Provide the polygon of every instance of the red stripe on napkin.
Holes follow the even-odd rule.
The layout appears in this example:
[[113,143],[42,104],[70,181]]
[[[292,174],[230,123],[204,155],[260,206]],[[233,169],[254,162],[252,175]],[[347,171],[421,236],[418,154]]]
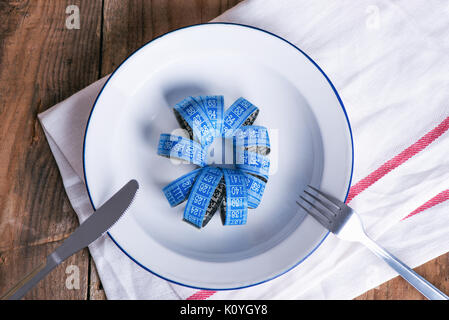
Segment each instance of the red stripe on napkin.
[[423,150],[445,132],[449,129],[449,116],[437,126],[416,142],[388,161],[386,162],[366,177],[353,186],[351,187],[347,201],[348,203],[356,196],[390,172]]
[[449,200],[449,189],[444,191],[443,191],[438,194],[434,197],[419,207],[402,219],[403,220],[407,219],[421,212],[430,208],[447,200]]
[[[383,164],[377,169],[351,187],[346,202],[348,203],[365,190],[384,176],[423,150],[434,141],[449,129],[449,116],[438,125],[413,144],[391,159]],[[415,210],[404,218],[404,220],[435,205],[449,199],[449,190],[447,190],[442,192]],[[186,300],[204,300],[213,295],[216,291],[200,290],[187,298]]]
[[198,290],[200,291],[198,291],[187,298],[186,300],[204,300],[208,298],[216,292],[217,291]]

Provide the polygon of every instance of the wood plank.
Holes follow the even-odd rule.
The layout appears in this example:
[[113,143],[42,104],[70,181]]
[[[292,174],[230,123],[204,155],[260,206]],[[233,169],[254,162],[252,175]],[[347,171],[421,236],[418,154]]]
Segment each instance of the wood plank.
[[104,18],[103,37],[102,60],[102,75],[106,75],[113,71],[124,59],[137,49],[154,38],[173,30],[189,25],[196,24],[209,21],[241,1],[241,0],[128,0],[105,0],[104,5]]
[[[65,261],[54,270],[23,298],[26,300],[32,300],[41,299],[50,300],[63,299],[67,300],[78,299],[84,299],[87,297],[88,285],[87,268],[88,269],[89,254],[87,248],[72,256]],[[7,275],[12,278],[9,282],[2,280],[1,286],[2,290],[1,294],[31,271],[36,266],[43,261],[46,255],[50,254],[63,241],[56,241],[54,242],[47,242],[37,245],[28,245],[1,252],[0,258],[0,270],[2,270],[2,278]],[[68,287],[65,282],[69,283]],[[6,282],[8,284],[2,285]]]
[[102,75],[110,74],[124,59],[137,49],[154,38],[171,30],[187,25],[201,22],[201,1],[195,0],[155,0],[151,1],[139,0],[129,0],[125,1],[117,0],[105,0],[104,5],[103,50],[102,51]]
[[[39,0],[25,1],[0,1],[0,97],[0,150],[0,258],[0,287],[2,291],[11,286],[43,259],[58,243],[72,232],[79,223],[66,196],[57,167],[37,118],[37,114],[61,101],[98,78],[100,50],[101,1],[60,0],[56,1]],[[34,299],[83,299],[87,298],[88,254],[86,249],[70,258],[68,262],[56,269],[25,297]],[[69,290],[64,287],[67,276],[65,266],[71,264],[79,268],[81,281],[79,290]],[[80,30],[66,28],[66,8],[70,5],[79,5],[81,21]]]
[[[399,276],[357,297],[356,300],[425,300],[426,298],[409,284],[402,278]],[[414,269],[419,274],[443,292],[449,295],[449,253],[446,253]]]

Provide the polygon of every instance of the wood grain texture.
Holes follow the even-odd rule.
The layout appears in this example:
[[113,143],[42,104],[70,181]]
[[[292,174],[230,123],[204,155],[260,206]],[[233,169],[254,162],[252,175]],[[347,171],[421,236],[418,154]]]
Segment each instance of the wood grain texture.
[[[399,276],[367,292],[356,298],[356,300],[426,300],[426,298],[409,284],[402,278]],[[446,294],[449,294],[449,254],[447,253],[424,264],[414,269],[419,274]]]
[[[0,150],[0,289],[5,291],[40,262],[77,227],[78,222],[66,196],[57,167],[37,119],[37,114],[66,98],[98,78],[101,10],[101,1],[69,1],[28,0],[24,1],[0,1],[0,8],[0,104]],[[55,270],[26,295],[26,299],[86,299],[88,289],[87,283],[89,266],[88,252],[84,249]],[[78,4],[81,11],[81,30],[69,30],[65,28],[66,8],[70,4]],[[80,273],[80,289],[68,290],[65,285],[66,278],[65,267],[71,264],[78,266]]]
[[[1,0],[0,5],[0,92],[0,227],[0,293],[6,290],[35,266],[78,226],[78,221],[65,194],[57,167],[36,116],[41,112],[112,71],[131,53],[150,40],[169,31],[188,25],[209,21],[241,0],[50,0]],[[93,261],[86,249],[70,258],[55,270],[25,297],[29,299],[90,299],[97,300],[106,298]],[[356,299],[424,299],[419,293],[398,277],[362,295]],[[449,292],[449,253],[418,267],[416,271],[445,292]],[[68,30],[65,26],[67,5],[77,5],[80,10],[81,25],[79,30]],[[81,288],[72,290],[66,288],[66,268],[71,265],[79,267]]]
[[141,46],[153,39],[170,31],[189,25],[207,22],[237,4],[240,0],[221,1],[217,0],[124,0],[104,0],[104,18],[102,50],[102,58],[101,75],[106,75],[113,71],[124,59]]

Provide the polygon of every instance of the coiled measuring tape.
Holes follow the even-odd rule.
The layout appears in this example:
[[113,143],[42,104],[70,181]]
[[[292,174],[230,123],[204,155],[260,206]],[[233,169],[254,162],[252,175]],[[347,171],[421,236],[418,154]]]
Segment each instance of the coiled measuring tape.
[[177,179],[165,187],[163,189],[164,194],[172,207],[176,206],[185,201],[189,195],[193,185],[197,177],[201,171],[201,169],[196,169],[181,177]]
[[223,129],[223,117],[224,101],[223,96],[201,96],[197,97],[192,97],[195,101],[203,107],[203,109],[208,116],[211,123],[215,131],[214,137],[220,136]]
[[265,189],[266,183],[267,182],[251,174],[244,173],[245,177],[246,186],[248,201],[248,207],[251,208],[257,208],[260,203]]
[[209,117],[203,107],[196,100],[190,97],[177,104],[174,108],[175,114],[181,126],[189,132],[192,138],[197,140],[203,146],[208,146],[213,142],[214,138],[215,129],[212,124]]
[[191,191],[191,194],[188,199],[184,214],[184,220],[189,222],[198,227],[203,227],[208,207],[215,191],[222,178],[223,174],[222,170],[219,168],[209,166],[202,169],[200,173],[196,179]]
[[243,173],[239,170],[223,168],[222,170],[224,175],[226,186],[226,198],[223,200],[221,208],[222,214],[222,220],[224,225],[241,225],[246,224],[247,218],[248,201],[245,177]]
[[240,98],[230,106],[226,111],[224,115],[222,134],[223,137],[228,138],[233,136],[235,131],[242,126],[252,124],[255,120],[259,112],[258,108],[245,99],[244,98]]
[[[175,116],[181,127],[189,133],[190,139],[167,134],[161,134],[157,153],[162,156],[183,160],[198,165],[199,168],[177,179],[162,189],[171,206],[176,206],[187,200],[186,206],[184,210],[184,220],[199,228],[204,227],[215,213],[220,209],[223,225],[242,225],[247,222],[248,208],[257,208],[261,201],[268,179],[270,162],[267,156],[270,152],[270,144],[268,131],[264,126],[252,126],[260,110],[244,98],[238,98],[224,113],[224,100],[222,96],[199,96],[186,98],[174,107]],[[207,165],[208,148],[216,137],[232,138],[234,142],[234,168],[221,168]]]
[[167,134],[161,134],[158,147],[158,154],[165,157],[174,158],[192,163],[202,167],[206,165],[207,159],[207,155],[203,147],[198,143],[192,140],[187,139],[183,137]]
[[240,149],[236,148],[236,167],[242,170],[247,173],[253,174],[268,179],[270,165],[270,161],[268,157],[255,152],[250,151],[245,149]]
[[234,131],[234,143],[237,148],[242,148],[246,150],[262,154],[263,155],[268,155],[270,152],[270,143],[269,138],[268,131],[266,127],[258,126],[243,126]]

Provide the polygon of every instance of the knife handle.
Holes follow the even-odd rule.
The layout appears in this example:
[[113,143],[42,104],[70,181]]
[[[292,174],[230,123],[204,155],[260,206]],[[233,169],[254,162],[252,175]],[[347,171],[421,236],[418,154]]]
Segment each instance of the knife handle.
[[58,264],[53,259],[49,259],[51,256],[40,264],[28,274],[23,278],[13,287],[2,296],[1,296],[0,300],[19,300],[46,275],[55,268]]

